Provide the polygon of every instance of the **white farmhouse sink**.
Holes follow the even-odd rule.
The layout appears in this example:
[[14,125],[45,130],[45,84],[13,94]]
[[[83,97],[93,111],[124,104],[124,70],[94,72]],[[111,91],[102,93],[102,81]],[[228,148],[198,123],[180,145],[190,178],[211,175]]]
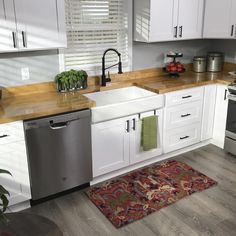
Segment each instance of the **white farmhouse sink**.
[[96,107],[92,108],[92,122],[95,123],[122,117],[156,109],[161,108],[164,104],[163,95],[159,95],[155,93],[148,91],[144,89],[133,86],[130,87],[93,93],[85,94],[85,96],[92,100],[96,101]]

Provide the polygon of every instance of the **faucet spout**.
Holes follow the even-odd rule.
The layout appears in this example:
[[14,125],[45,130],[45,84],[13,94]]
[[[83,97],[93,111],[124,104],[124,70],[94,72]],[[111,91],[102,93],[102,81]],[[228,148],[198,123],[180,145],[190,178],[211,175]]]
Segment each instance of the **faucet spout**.
[[[107,69],[111,68],[117,65],[118,65],[118,74],[122,74],[122,68],[121,55],[116,49],[112,48],[110,48],[106,50],[105,51],[102,58],[102,81],[101,85],[104,86],[106,86],[106,82],[110,82],[111,80],[109,75],[108,78],[107,78],[105,73]],[[109,51],[113,51],[114,52],[118,55],[119,59],[119,62],[118,63],[113,65],[106,68],[105,65],[105,59],[106,55]]]

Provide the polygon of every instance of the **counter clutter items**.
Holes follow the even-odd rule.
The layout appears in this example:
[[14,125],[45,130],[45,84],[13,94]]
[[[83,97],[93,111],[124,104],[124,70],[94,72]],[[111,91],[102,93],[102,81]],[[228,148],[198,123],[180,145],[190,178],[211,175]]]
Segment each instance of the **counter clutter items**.
[[178,61],[177,63],[176,58],[184,57],[183,56],[183,54],[181,53],[170,52],[170,53],[166,55],[168,56],[166,57],[174,59],[173,60],[173,61],[167,64],[163,69],[164,72],[168,73],[169,76],[174,77],[179,77],[179,74],[184,72],[187,70],[184,67],[184,65]]

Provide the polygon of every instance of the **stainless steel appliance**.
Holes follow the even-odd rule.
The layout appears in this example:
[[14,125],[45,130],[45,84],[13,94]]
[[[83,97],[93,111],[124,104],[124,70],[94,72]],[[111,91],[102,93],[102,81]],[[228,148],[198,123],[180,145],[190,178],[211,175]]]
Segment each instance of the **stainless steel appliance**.
[[90,109],[46,118],[31,120],[24,122],[25,133],[27,146],[32,196],[32,200],[37,200],[88,183],[92,180],[92,165],[91,142],[91,118]]
[[193,71],[199,73],[207,72],[206,71],[206,57],[202,56],[195,56],[193,59]]
[[236,81],[235,79],[234,83],[230,84],[228,88],[229,92],[228,99],[229,99],[228,110],[226,127],[225,142],[224,149],[229,152],[235,155],[236,155]]
[[210,72],[221,72],[223,70],[224,60],[224,54],[219,52],[209,52],[207,56],[207,71]]

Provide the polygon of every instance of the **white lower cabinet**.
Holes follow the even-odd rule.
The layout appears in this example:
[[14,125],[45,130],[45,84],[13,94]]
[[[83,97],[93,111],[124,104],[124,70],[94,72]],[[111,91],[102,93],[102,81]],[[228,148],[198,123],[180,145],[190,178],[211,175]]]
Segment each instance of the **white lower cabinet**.
[[127,125],[127,121],[136,117],[127,117],[125,118],[117,119],[96,124],[92,124],[92,145],[93,167],[93,175],[94,177],[119,169],[125,167],[129,165],[129,134]]
[[0,169],[5,169],[11,172],[12,176],[8,175],[0,174],[0,182],[10,193],[9,204],[10,206],[30,199],[31,197],[28,166],[26,150],[24,136],[23,121],[19,121],[17,122],[9,123],[0,125]]
[[148,151],[143,151],[141,144],[141,125],[142,123],[141,118],[154,115],[154,111],[143,113],[139,115],[130,116],[119,119],[115,119],[110,121],[103,122],[95,124],[92,124],[92,144],[93,166],[93,178],[128,166],[139,162],[144,161],[162,154],[162,110],[158,110],[155,112],[158,117],[158,128],[157,132],[158,148]]
[[164,152],[166,153],[180,149],[197,143],[200,142],[201,130],[201,122],[174,129],[167,131],[164,134]]
[[215,116],[213,132],[213,139],[212,143],[217,146],[221,148],[225,147],[224,146],[225,135],[226,125],[227,116],[228,106],[228,97],[227,99],[228,90],[226,85],[217,85],[216,101],[215,110]]
[[144,151],[142,146],[141,145],[141,140],[142,122],[142,118],[154,115],[153,111],[140,114],[140,117],[136,118],[135,119],[135,125],[136,129],[131,132],[130,143],[130,163],[133,164],[150,159],[151,158],[158,156],[162,154],[162,139],[163,119],[162,110],[158,110],[156,111],[157,119],[157,148],[149,151]]
[[202,118],[202,102],[201,100],[199,101],[192,102],[185,104],[172,107],[166,109],[166,115],[165,130],[173,129],[176,128],[188,125],[193,123],[200,122],[201,122]]
[[200,142],[201,138],[201,129],[202,119],[203,105],[204,91],[204,87],[196,87],[198,88],[187,89],[168,93],[165,95],[166,99],[166,106],[164,110],[164,120],[163,141],[163,145],[164,153],[168,153]]
[[213,132],[215,113],[216,97],[217,85],[209,85],[204,87],[204,94],[203,107],[202,126],[201,137],[201,141],[204,141],[212,138],[213,136]]

